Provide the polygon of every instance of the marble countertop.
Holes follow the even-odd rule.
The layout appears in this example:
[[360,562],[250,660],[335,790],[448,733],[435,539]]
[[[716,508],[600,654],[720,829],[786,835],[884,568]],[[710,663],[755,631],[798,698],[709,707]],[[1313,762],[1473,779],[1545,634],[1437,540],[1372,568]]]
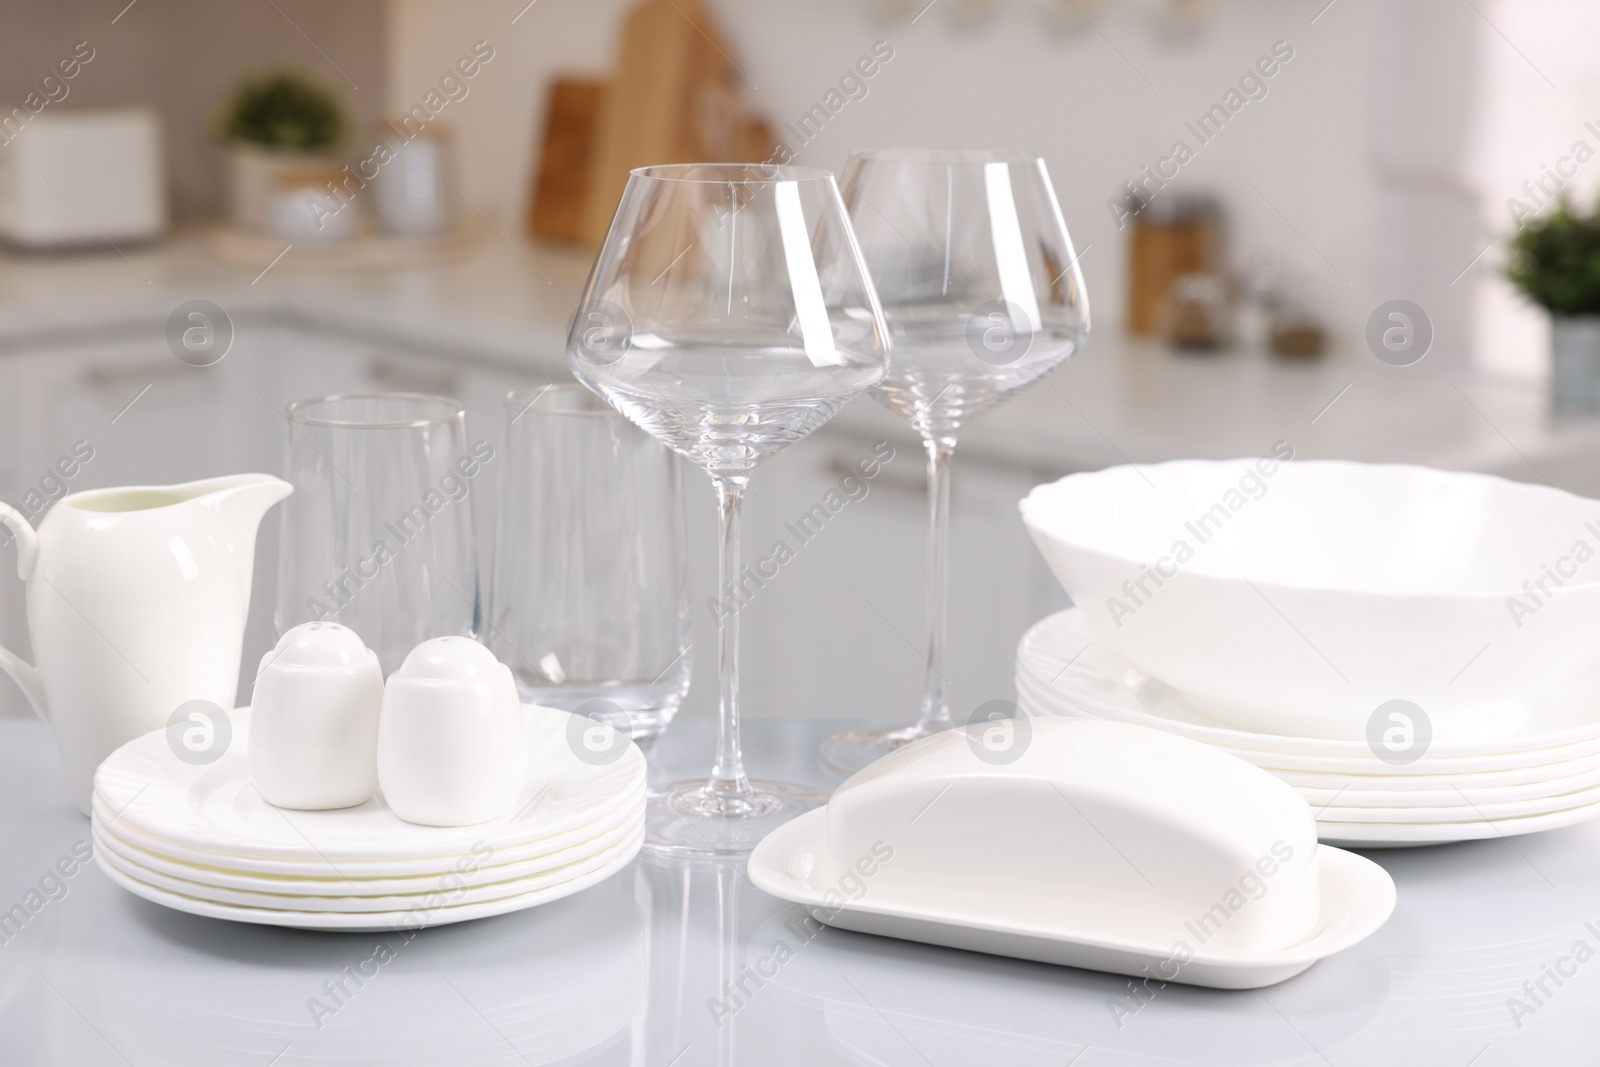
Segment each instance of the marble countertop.
[[[1412,367],[1389,367],[1364,352],[1340,351],[1311,364],[1282,363],[1252,354],[1182,355],[1120,337],[1105,314],[1085,350],[1044,382],[963,433],[962,454],[1030,468],[1045,475],[1127,462],[1263,454],[1283,440],[1301,457],[1413,463],[1490,472],[1600,494],[1600,418],[1554,418],[1538,385],[1449,377],[1424,361]],[[583,251],[485,229],[471,255],[454,263],[376,272],[318,273],[297,270],[295,249],[268,271],[221,264],[210,255],[205,233],[191,230],[151,247],[52,255],[0,254],[0,351],[46,345],[70,338],[158,335],[173,308],[188,299],[209,298],[240,320],[287,323],[454,358],[564,375],[564,335],[592,257]],[[906,429],[878,406],[863,402],[842,413],[833,430],[914,443]]]
[[[88,823],[71,805],[48,729],[39,722],[0,722],[0,915],[13,915],[0,937],[0,1063],[69,1067],[297,1067],[331,1063],[623,1067],[992,1067],[1293,1064],[1322,1067],[1561,1067],[1594,1062],[1595,1008],[1600,989],[1600,822],[1525,837],[1366,853],[1395,877],[1399,903],[1390,921],[1368,939],[1284,983],[1258,991],[1220,991],[1171,985],[1136,999],[1126,978],[823,929],[752,886],[738,863],[674,864],[638,859],[616,876],[575,896],[521,913],[400,935],[324,934],[227,923],[169,911],[118,889],[89,860],[51,878],[59,860],[88,854]],[[749,722],[745,729],[751,771],[833,787],[815,763],[816,745],[838,722]],[[713,745],[710,721],[684,720],[669,730],[651,760],[658,780],[704,773]]]

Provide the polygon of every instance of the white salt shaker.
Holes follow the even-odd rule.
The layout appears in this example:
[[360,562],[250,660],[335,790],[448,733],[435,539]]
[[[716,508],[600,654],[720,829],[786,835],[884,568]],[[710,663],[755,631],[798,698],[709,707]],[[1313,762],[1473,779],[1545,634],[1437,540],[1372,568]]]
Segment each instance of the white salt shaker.
[[352,630],[335,623],[313,622],[290,629],[262,660],[254,687],[248,752],[252,778],[261,795],[275,806],[296,809],[331,809],[359,805],[372,797],[377,787],[376,755],[384,684],[378,659]]
[[428,825],[456,826],[488,821],[509,811],[522,793],[528,772],[521,705],[511,671],[480,643],[467,637],[442,637],[420,643],[386,682],[378,741],[378,778],[384,797],[393,813],[407,821]]

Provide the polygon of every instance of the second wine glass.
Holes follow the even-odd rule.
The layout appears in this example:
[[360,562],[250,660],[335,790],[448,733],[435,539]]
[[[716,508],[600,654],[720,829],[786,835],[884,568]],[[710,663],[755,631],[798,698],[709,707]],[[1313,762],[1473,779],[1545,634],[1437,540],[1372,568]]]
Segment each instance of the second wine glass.
[[746,486],[757,463],[811,433],[886,375],[888,344],[883,317],[832,174],[806,168],[740,164],[683,164],[632,171],[569,334],[568,358],[574,374],[642,428],[709,472],[720,516],[718,608],[720,711],[716,756],[709,779],[667,786],[652,807],[646,847],[660,853],[737,855],[749,851],[768,830],[825,799],[804,786],[748,779],[743,766],[739,729],[740,508]]
[[848,775],[897,747],[952,726],[946,663],[950,466],[959,433],[969,422],[1039,381],[1080,348],[1089,331],[1089,306],[1077,258],[1042,158],[1009,152],[899,148],[852,154],[842,177],[845,198],[882,306],[895,354],[889,373],[872,395],[921,434],[928,456],[929,530],[926,564],[926,675],[918,719],[902,726],[847,730],[824,741],[820,757],[829,768]]

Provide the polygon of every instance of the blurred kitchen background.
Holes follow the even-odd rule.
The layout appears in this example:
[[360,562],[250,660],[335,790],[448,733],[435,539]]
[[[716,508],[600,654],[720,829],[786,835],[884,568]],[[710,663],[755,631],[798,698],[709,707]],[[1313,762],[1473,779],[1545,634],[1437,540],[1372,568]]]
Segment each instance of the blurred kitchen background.
[[[1009,694],[1016,637],[1062,598],[1025,538],[1015,503],[1039,481],[1115,463],[1263,454],[1286,441],[1297,456],[1414,462],[1495,473],[1600,496],[1600,243],[1591,214],[1600,167],[1600,8],[1574,0],[927,0],[9,0],[0,26],[0,497],[36,519],[65,492],[105,485],[166,482],[283,465],[286,405],[303,397],[356,390],[443,393],[466,402],[471,437],[499,440],[505,390],[566,378],[563,339],[589,263],[628,166],[700,158],[794,161],[838,171],[850,150],[891,144],[1021,148],[1044,156],[1081,256],[1095,317],[1088,348],[1050,380],[964,433],[955,469],[952,665],[956,714]],[[896,457],[746,610],[746,713],[764,717],[910,716],[920,687],[925,483],[917,440],[866,400],[764,468],[752,486],[746,544],[756,556],[883,439]],[[696,587],[697,679],[686,714],[711,707],[712,496],[698,472],[687,471]],[[270,642],[276,516],[264,526],[245,676]],[[8,558],[0,582],[0,643],[26,652],[21,589]],[[485,570],[497,488],[474,486]],[[24,713],[21,697],[5,682],[0,711]]]

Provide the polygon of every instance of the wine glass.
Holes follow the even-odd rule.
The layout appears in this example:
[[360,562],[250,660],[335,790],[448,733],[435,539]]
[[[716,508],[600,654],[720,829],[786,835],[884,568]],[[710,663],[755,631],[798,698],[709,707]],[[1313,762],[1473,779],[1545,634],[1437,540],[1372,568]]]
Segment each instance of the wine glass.
[[652,804],[646,847],[663,854],[737,855],[748,851],[775,826],[826,799],[801,786],[749,779],[743,769],[739,730],[740,507],[744,490],[757,463],[806,436],[885,377],[889,348],[884,321],[832,173],[806,168],[757,164],[681,164],[633,170],[589,279],[568,339],[568,363],[578,379],[655,437],[709,472],[716,495],[720,524],[718,608],[720,711],[716,756],[709,779],[666,786]]
[[846,730],[824,741],[820,756],[827,767],[848,775],[897,747],[952,726],[944,664],[946,647],[950,463],[961,428],[1041,379],[1081,347],[1089,332],[1089,306],[1074,249],[1042,159],[1008,152],[898,148],[852,154],[841,179],[855,230],[881,302],[895,354],[890,371],[872,395],[920,432],[927,452],[930,518],[926,560],[926,675],[918,720],[903,726]]

